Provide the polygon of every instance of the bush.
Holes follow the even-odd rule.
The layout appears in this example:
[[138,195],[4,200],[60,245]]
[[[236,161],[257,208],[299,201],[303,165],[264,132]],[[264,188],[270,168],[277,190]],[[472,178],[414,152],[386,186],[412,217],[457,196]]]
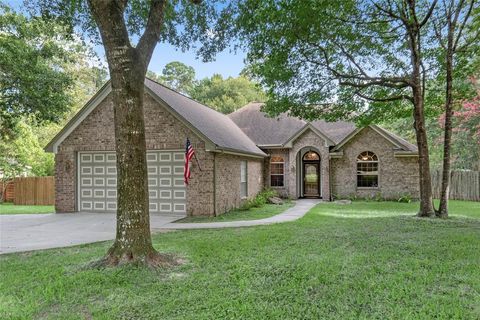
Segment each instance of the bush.
[[264,206],[267,202],[268,198],[275,196],[278,196],[277,192],[271,188],[267,188],[262,191],[255,196],[254,198],[246,200],[245,201],[239,209],[242,210],[248,210],[254,207],[258,208]]
[[401,195],[398,199],[398,202],[403,203],[410,203],[412,200],[412,198],[410,194],[403,194],[405,195]]

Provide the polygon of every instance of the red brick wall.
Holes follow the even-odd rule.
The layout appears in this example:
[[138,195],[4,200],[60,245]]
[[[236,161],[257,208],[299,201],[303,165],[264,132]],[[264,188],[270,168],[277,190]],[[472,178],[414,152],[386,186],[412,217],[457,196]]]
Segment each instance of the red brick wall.
[[[205,151],[205,143],[189,129],[162,107],[150,96],[146,94],[144,104],[145,112],[148,116],[145,121],[147,149],[164,150],[183,149],[187,135],[195,148],[197,156],[201,166],[201,172],[194,161],[192,167],[192,179],[187,188],[187,214],[192,215],[213,215],[213,153]],[[71,212],[76,211],[76,157],[78,151],[88,151],[115,150],[113,119],[113,104],[110,96],[103,101],[96,108],[59,146],[55,159],[56,195],[56,212]]]

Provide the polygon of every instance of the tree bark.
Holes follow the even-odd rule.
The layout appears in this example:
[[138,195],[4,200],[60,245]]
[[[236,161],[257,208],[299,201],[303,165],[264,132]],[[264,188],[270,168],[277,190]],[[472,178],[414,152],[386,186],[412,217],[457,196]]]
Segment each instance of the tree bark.
[[453,92],[452,94],[453,86],[453,32],[450,22],[449,24],[446,58],[446,93],[444,135],[444,151],[443,160],[442,179],[440,199],[440,203],[438,212],[438,216],[442,218],[448,218],[448,204],[450,181],[450,159],[451,143],[452,129],[453,107]]
[[165,1],[153,0],[151,5],[149,19],[145,33],[142,37],[137,48],[131,46],[123,15],[127,1],[109,0],[88,0],[94,18],[99,28],[106,54],[110,72],[114,110],[114,120],[117,166],[117,216],[116,239],[104,258],[97,264],[111,266],[128,263],[135,263],[154,266],[176,263],[170,256],[161,255],[153,248],[150,230],[148,188],[145,131],[143,106],[145,74],[154,48],[159,37]]
[[[424,80],[425,75],[422,72],[422,64],[421,41],[420,31],[421,25],[417,22],[413,22],[407,26],[411,56],[412,71],[411,78],[411,85],[413,97],[414,112],[414,126],[415,130],[419,156],[419,177],[420,199],[420,208],[418,214],[419,217],[431,217],[435,216],[435,212],[433,204],[433,198],[428,145],[427,134],[425,126],[424,105],[424,91],[425,93]],[[415,1],[409,1],[410,13],[411,17],[415,17]]]

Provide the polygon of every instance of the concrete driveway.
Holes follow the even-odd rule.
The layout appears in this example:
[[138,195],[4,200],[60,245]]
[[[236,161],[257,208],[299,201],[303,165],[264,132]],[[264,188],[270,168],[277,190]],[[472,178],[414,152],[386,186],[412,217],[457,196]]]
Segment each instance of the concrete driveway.
[[[0,215],[0,254],[52,248],[66,247],[70,246],[114,239],[115,237],[116,219],[115,214],[75,213],[67,214],[33,214],[11,215]],[[183,215],[169,215],[151,214],[151,229],[158,229],[169,223],[184,217]]]

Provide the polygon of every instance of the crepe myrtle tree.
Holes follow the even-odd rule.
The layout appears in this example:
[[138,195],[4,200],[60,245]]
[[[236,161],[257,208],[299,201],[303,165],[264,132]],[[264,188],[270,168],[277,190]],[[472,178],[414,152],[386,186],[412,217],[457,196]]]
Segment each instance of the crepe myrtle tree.
[[254,0],[245,0],[238,7],[236,32],[248,49],[249,71],[267,88],[270,98],[264,110],[274,115],[283,112],[309,119],[323,118],[327,120],[350,119],[364,124],[400,117],[410,117],[415,130],[419,156],[419,173],[420,205],[418,215],[422,217],[434,217],[435,213],[433,205],[427,134],[425,127],[425,102],[429,94],[426,83],[438,71],[434,61],[436,47],[431,44],[433,37],[431,18],[438,1],[408,0],[372,0],[318,1],[314,0],[292,1],[283,0],[259,2]]
[[95,264],[99,266],[113,266],[121,264],[132,263],[154,267],[176,263],[175,259],[157,252],[152,245],[150,229],[144,117],[143,108],[145,75],[154,50],[158,42],[169,43],[183,50],[195,47],[205,59],[211,57],[207,48],[218,28],[222,26],[221,20],[228,16],[229,6],[221,1],[181,0],[86,0],[40,0],[27,3],[27,8],[40,13],[47,17],[62,20],[73,28],[80,26],[88,36],[100,35],[97,39],[103,44],[110,73],[114,111],[114,121],[118,178],[117,191],[117,220],[115,241],[103,259]]

